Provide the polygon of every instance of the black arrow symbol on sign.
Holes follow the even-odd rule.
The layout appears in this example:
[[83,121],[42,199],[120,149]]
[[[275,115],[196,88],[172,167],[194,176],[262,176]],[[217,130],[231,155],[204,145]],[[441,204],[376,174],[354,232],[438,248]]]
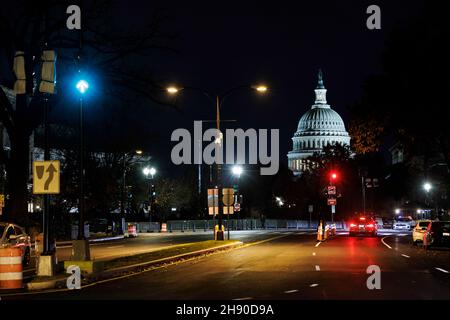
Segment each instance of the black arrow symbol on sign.
[[44,190],[48,190],[50,184],[54,177],[54,173],[58,171],[57,170],[53,165],[54,164],[50,164],[50,165],[46,171],[47,172],[49,173],[49,176],[44,185]]

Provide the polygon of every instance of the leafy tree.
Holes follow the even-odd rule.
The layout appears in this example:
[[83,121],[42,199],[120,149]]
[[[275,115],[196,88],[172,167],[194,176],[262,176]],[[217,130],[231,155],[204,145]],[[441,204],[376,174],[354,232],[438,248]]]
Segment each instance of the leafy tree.
[[[102,88],[104,99],[110,98],[110,103],[146,101],[158,102],[155,97],[160,88],[155,82],[155,75],[151,72],[150,59],[141,59],[156,49],[168,49],[165,42],[173,37],[162,32],[160,27],[165,17],[158,13],[149,13],[148,25],[138,27],[139,30],[118,30],[113,27],[117,19],[112,15],[110,9],[114,7],[112,1],[88,1],[82,9],[82,38],[79,31],[71,31],[66,28],[66,13],[67,3],[49,0],[36,2],[23,0],[3,3],[0,15],[0,35],[2,42],[0,55],[0,120],[8,134],[10,142],[10,152],[0,151],[0,162],[4,164],[7,174],[7,190],[9,198],[6,204],[7,213],[9,220],[16,220],[27,213],[27,185],[29,177],[29,140],[32,133],[43,120],[43,105],[44,97],[37,89],[39,71],[42,62],[40,58],[43,48],[56,50],[58,57],[58,80],[62,88],[70,87],[69,74],[73,75],[81,68],[92,71],[99,75],[97,80],[103,84]],[[26,92],[22,94],[10,94],[16,79],[13,73],[13,58],[16,51],[24,51],[26,78]],[[50,97],[51,106],[57,104],[60,96]],[[83,46],[81,51],[80,40]]]

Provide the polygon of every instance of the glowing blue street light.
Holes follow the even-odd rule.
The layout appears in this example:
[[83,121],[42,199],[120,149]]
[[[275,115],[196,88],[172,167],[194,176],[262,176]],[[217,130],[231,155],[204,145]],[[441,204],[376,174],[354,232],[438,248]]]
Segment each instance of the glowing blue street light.
[[428,182],[424,183],[423,187],[424,189],[427,193],[432,189],[432,185]]
[[87,81],[83,80],[79,80],[76,85],[76,87],[81,94],[84,94],[86,92],[89,87],[89,85]]

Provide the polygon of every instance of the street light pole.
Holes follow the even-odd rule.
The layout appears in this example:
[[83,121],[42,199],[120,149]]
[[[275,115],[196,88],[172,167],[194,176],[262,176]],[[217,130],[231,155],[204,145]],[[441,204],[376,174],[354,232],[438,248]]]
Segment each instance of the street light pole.
[[78,207],[79,214],[78,233],[76,242],[74,241],[72,253],[72,260],[77,261],[86,261],[90,260],[90,252],[89,243],[85,236],[84,229],[85,200],[85,173],[84,162],[85,158],[84,135],[84,103],[83,96],[89,87],[88,83],[84,80],[79,80],[76,86],[80,94],[80,98],[79,103],[80,103],[79,128],[80,131],[79,154],[80,161],[79,162],[79,209]]
[[[216,184],[218,191],[218,229],[215,233],[215,240],[224,240],[224,232],[222,231],[223,219],[223,200],[222,169],[222,164],[215,162],[216,172]],[[215,95],[216,118],[216,122],[217,134],[220,135],[220,108],[222,103],[224,99],[234,92],[239,89],[253,89],[261,93],[266,93],[268,89],[265,85],[256,86],[252,86],[247,84],[248,85],[243,85],[234,87],[227,91],[221,95]],[[201,92],[205,95],[212,100],[212,95],[205,91],[201,89],[193,87],[175,88],[177,87],[169,87],[165,90],[170,94],[177,94],[180,90],[187,89],[196,90]],[[216,143],[222,144],[222,136],[216,137]]]
[[84,207],[85,202],[84,185],[85,178],[84,165],[84,130],[83,121],[84,123],[83,114],[83,99],[84,98],[80,97],[80,124],[79,122],[80,129],[80,163],[79,168],[80,172],[79,181],[80,186],[79,187],[79,217],[78,236],[78,240],[85,240],[84,227],[84,213],[85,205]]
[[[49,194],[44,194],[44,201],[43,224],[43,233],[44,237],[43,250],[43,255],[51,255],[50,249],[49,232],[49,221],[50,215],[49,211],[50,207]],[[44,160],[50,160],[49,143],[49,135],[48,112],[48,98],[45,98],[44,101]]]
[[[217,171],[216,174],[218,193],[218,230],[216,234],[216,240],[224,240],[224,234],[222,230],[222,226],[223,220],[222,222],[223,212],[223,205],[222,182],[222,164],[216,162],[216,167]],[[220,134],[220,100],[219,96],[216,96],[216,120],[217,134]],[[220,145],[222,142],[219,136],[219,141]]]

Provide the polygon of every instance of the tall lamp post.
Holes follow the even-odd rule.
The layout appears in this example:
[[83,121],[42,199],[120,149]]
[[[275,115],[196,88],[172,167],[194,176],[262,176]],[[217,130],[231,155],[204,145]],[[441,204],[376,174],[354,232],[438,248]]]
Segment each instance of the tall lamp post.
[[[432,188],[432,187],[431,183],[427,182],[426,181],[423,185],[423,188],[426,194],[426,206],[428,207],[430,206],[429,199],[429,194]],[[437,215],[437,212],[436,213]]]
[[79,149],[80,158],[79,169],[80,173],[79,178],[79,217],[78,234],[77,241],[74,242],[73,255],[73,260],[90,260],[89,244],[85,237],[84,228],[85,199],[85,192],[84,188],[85,180],[85,175],[84,160],[85,156],[84,143],[84,126],[83,103],[83,97],[89,88],[89,83],[85,80],[82,79],[77,82],[76,87],[80,94],[79,104],[80,110],[79,128],[80,130],[80,144]]
[[[178,93],[182,90],[193,90],[198,91],[202,93],[209,98],[214,105],[216,110],[216,128],[218,132],[219,137],[216,138],[216,143],[220,145],[222,144],[222,135],[220,135],[220,111],[223,104],[224,99],[228,97],[233,93],[234,93],[238,90],[246,89],[250,89],[255,90],[260,93],[265,93],[269,90],[266,86],[262,85],[257,86],[247,85],[240,85],[232,88],[226,91],[222,94],[212,94],[202,89],[194,87],[184,87],[180,88],[174,87],[168,87],[166,90],[168,93],[173,95]],[[216,171],[216,186],[218,190],[218,229],[216,234],[215,232],[215,240],[225,240],[224,233],[222,229],[223,221],[223,198],[222,189],[223,189],[222,182],[222,164],[218,163],[215,163]]]
[[125,223],[123,219],[125,219],[125,215],[126,197],[126,178],[127,170],[129,167],[126,162],[127,155],[129,155],[132,153],[136,156],[141,156],[143,155],[143,151],[139,149],[136,150],[123,153],[122,164],[122,177],[120,195],[121,193],[120,200],[120,217],[121,221],[120,222],[121,228],[120,226],[120,230],[122,235],[124,233]]
[[[149,220],[150,224],[152,221],[152,217],[154,206],[154,202],[156,194],[155,195],[154,176],[156,173],[156,169],[152,167],[151,168],[147,167],[143,168],[143,172],[149,182],[148,185],[148,192],[150,205],[149,214]],[[151,179],[149,179],[149,174],[151,177]]]
[[[238,203],[239,199],[240,179],[242,172],[243,174],[243,170],[242,166],[236,165],[234,167],[233,165],[232,172],[233,174],[236,179],[236,191],[235,200],[235,204]],[[239,206],[238,217],[238,223],[239,221],[239,216],[240,208]]]

